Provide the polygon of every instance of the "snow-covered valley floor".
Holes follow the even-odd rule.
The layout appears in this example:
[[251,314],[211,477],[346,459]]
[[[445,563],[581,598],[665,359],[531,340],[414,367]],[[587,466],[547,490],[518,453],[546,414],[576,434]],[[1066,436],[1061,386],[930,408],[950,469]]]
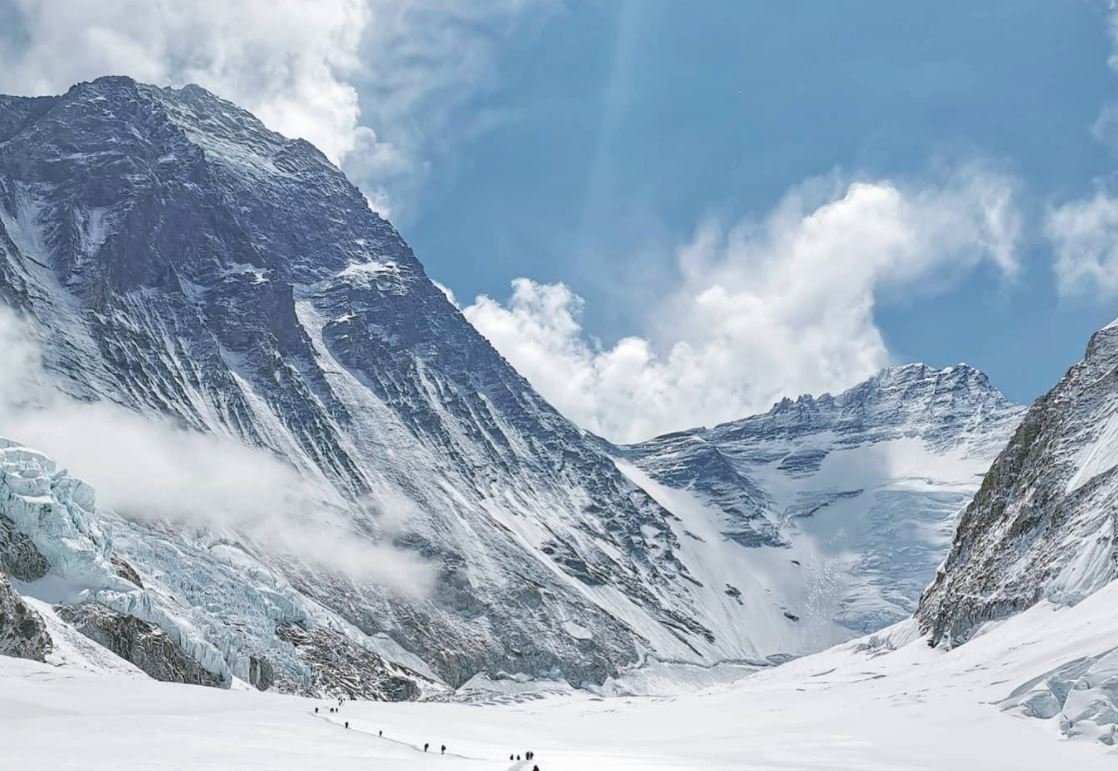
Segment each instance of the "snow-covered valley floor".
[[[490,703],[348,703],[333,715],[327,702],[236,690],[162,684],[123,671],[95,672],[0,657],[0,768],[60,769],[180,768],[185,769],[531,769],[534,762],[543,771],[618,771],[622,769],[716,769],[999,770],[1114,769],[1118,752],[1093,739],[1090,724],[1082,724],[1083,735],[1069,740],[1060,733],[1060,714],[1043,721],[1005,706],[1064,664],[1118,649],[1118,584],[1113,584],[1071,609],[1042,605],[993,627],[956,651],[930,650],[906,622],[871,640],[856,641],[714,689],[655,697],[595,697],[585,694],[531,698],[494,697]],[[509,753],[537,752],[533,763],[509,761]],[[1066,714],[1084,688],[1072,685]],[[1096,669],[1094,677],[1109,681],[1116,673]]]

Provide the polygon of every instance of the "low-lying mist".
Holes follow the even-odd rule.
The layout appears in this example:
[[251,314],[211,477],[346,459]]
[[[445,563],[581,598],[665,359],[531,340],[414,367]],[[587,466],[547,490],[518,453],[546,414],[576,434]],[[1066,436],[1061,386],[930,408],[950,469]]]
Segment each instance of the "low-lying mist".
[[373,582],[398,593],[413,595],[429,592],[434,579],[434,568],[415,555],[353,530],[354,516],[374,511],[378,532],[388,535],[403,527],[416,505],[396,491],[380,491],[365,501],[348,501],[325,480],[313,479],[264,449],[247,446],[230,437],[183,429],[162,418],[142,415],[110,402],[85,402],[65,395],[45,368],[33,325],[0,305],[0,435],[43,452],[95,487],[99,504],[131,519],[170,523],[220,533],[234,532],[266,549],[289,555],[315,567],[343,575],[358,583]]

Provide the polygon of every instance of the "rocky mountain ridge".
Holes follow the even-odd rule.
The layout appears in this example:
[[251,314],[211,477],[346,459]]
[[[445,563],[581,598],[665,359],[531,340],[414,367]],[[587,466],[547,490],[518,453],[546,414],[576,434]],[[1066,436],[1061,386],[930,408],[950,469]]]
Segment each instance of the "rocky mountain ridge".
[[852,633],[867,633],[911,615],[917,599],[946,550],[958,512],[965,505],[989,463],[1016,425],[1022,411],[994,388],[983,373],[965,364],[939,369],[913,364],[890,368],[840,394],[783,399],[768,412],[717,426],[676,433],[625,448],[628,459],[659,483],[694,494],[714,510],[723,538],[757,550],[785,549],[801,577],[803,590],[792,613],[802,618],[826,619]]
[[1118,326],[1113,324],[1092,335],[1083,360],[1073,366],[1050,392],[1032,404],[1005,449],[1000,453],[960,521],[950,553],[920,603],[918,618],[934,644],[956,645],[966,641],[981,623],[1010,615],[1043,599],[1071,605],[1118,577]]

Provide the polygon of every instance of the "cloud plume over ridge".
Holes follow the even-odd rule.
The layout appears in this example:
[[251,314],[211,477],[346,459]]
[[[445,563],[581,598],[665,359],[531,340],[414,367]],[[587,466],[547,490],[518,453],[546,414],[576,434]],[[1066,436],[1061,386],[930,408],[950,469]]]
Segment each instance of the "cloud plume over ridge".
[[580,425],[616,441],[636,441],[663,432],[735,419],[764,410],[783,395],[841,389],[854,384],[890,363],[891,357],[873,316],[876,303],[887,292],[947,286],[984,262],[1011,279],[1018,271],[1016,248],[1020,230],[1013,179],[981,167],[966,167],[931,185],[907,186],[885,181],[857,181],[821,194],[810,185],[792,191],[764,221],[743,221],[729,227],[708,221],[678,253],[679,284],[648,313],[647,333],[606,345],[585,335],[580,322],[582,300],[563,284],[540,284],[525,278],[517,279],[507,304],[482,295],[464,310],[465,315],[540,392]]

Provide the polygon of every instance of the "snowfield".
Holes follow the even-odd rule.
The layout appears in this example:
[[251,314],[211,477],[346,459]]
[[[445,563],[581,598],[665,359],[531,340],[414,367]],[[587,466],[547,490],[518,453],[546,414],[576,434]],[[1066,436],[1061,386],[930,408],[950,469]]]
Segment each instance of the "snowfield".
[[[1118,751],[1099,739],[1113,738],[1113,726],[1096,727],[1118,668],[1104,657],[1118,642],[1118,585],[1112,584],[1073,608],[1042,604],[997,625],[989,625],[967,644],[951,651],[929,648],[909,620],[878,634],[711,689],[649,697],[598,697],[585,693],[538,693],[518,685],[466,703],[394,703],[348,702],[334,715],[326,702],[239,689],[227,690],[159,683],[120,666],[113,671],[91,671],[74,663],[53,666],[0,657],[0,743],[5,767],[67,769],[175,768],[192,769],[531,769],[533,763],[509,761],[509,754],[533,749],[541,771],[617,771],[633,769],[812,769],[873,771],[1114,769]],[[1046,718],[1029,716],[1060,697],[1061,708]],[[1094,675],[1077,679],[1093,661]]]

